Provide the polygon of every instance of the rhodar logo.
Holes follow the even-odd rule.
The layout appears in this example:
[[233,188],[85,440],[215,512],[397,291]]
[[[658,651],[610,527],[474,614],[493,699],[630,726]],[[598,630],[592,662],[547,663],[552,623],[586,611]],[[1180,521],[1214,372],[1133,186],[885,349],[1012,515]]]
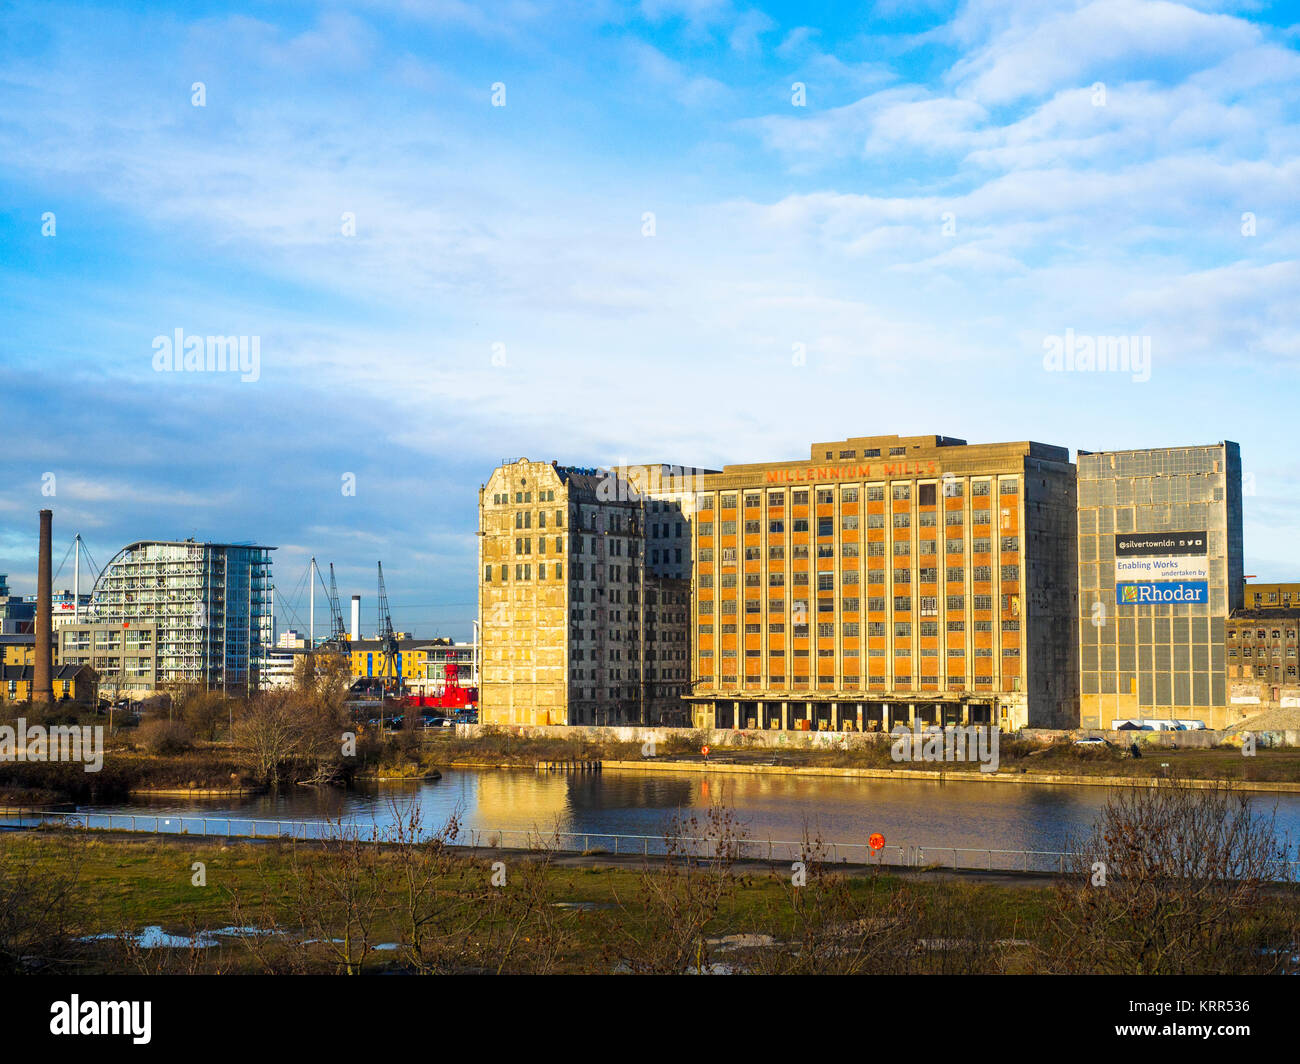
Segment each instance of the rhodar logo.
[[1137,586],[1133,585],[1127,585],[1122,589],[1123,597],[1124,603],[1136,603],[1138,600]]

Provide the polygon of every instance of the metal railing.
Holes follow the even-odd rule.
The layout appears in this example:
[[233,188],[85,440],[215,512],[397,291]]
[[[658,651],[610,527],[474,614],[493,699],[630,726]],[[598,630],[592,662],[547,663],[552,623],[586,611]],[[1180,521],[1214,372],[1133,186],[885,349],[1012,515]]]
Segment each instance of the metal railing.
[[[1078,856],[1069,852],[891,844],[874,851],[868,843],[700,837],[483,828],[465,829],[451,844],[468,847],[563,853],[662,856],[669,852],[697,858],[714,857],[721,849],[733,858],[779,862],[820,861],[899,868],[948,868],[952,870],[1062,874],[1071,868],[1071,858]],[[343,838],[392,843],[403,841],[398,825],[344,821],[129,813],[61,812],[20,809],[0,816],[0,826],[19,828],[59,827],[74,830],[122,831],[146,834],[314,841]],[[1288,881],[1300,881],[1300,861],[1286,861]],[[404,841],[427,841],[436,835],[426,831],[420,839]]]

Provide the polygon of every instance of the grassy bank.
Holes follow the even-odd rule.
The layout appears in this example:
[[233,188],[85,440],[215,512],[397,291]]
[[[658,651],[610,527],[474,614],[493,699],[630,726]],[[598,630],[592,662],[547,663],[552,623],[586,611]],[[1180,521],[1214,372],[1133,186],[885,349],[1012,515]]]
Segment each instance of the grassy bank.
[[106,749],[101,770],[87,773],[83,764],[64,762],[0,762],[0,802],[7,804],[34,804],[41,801],[70,801],[85,804],[125,800],[133,791],[153,789],[241,789],[254,787],[258,784],[228,747],[206,745],[180,754],[151,754],[121,746]]
[[584,759],[633,759],[642,757],[642,744],[635,742],[593,741],[576,728],[573,738],[542,738],[519,736],[508,731],[486,727],[473,737],[459,737],[450,729],[432,729],[422,734],[424,748],[436,763],[448,766],[458,764],[482,764],[532,768],[539,760]]
[[[1243,757],[1240,748],[1226,747],[1199,749],[1147,748],[1137,760],[1118,748],[1076,746],[1072,743],[1037,744],[1006,738],[999,743],[999,771],[1005,773],[1088,776],[1121,776],[1150,779],[1175,775],[1193,779],[1235,781],[1300,782],[1300,751],[1261,749],[1252,757]],[[916,771],[979,772],[977,761],[931,762],[894,762],[889,742],[848,748],[794,749],[726,748],[711,750],[709,760],[738,764],[885,769],[903,772]],[[697,751],[689,759],[704,760]]]
[[[437,847],[233,842],[107,836],[87,838],[54,832],[0,835],[0,969],[85,972],[274,973],[453,972],[590,973],[739,969],[752,972],[1009,973],[1088,969],[1108,945],[1086,919],[1091,901],[1077,902],[1083,878],[1031,885],[875,874],[844,875],[810,858],[806,881],[795,886],[790,867],[678,860],[623,866],[564,867],[544,855],[475,856]],[[1294,943],[1298,910],[1293,892],[1277,888],[1231,916],[1237,939],[1220,944],[1221,958],[1202,958],[1206,970],[1258,970],[1262,943]],[[147,927],[185,938],[223,929],[210,947],[142,948],[132,936]],[[1145,907],[1142,922],[1165,919]],[[1124,933],[1112,920],[1104,934]],[[41,912],[23,914],[24,899]]]
[[[1300,749],[1260,749],[1251,757],[1243,756],[1240,748],[1227,746],[1208,749],[1143,748],[1143,757],[1133,758],[1122,748],[1077,746],[1071,742],[1039,743],[1003,737],[998,746],[1001,773],[1089,776],[1121,776],[1150,779],[1172,776],[1204,780],[1300,783]],[[595,742],[578,733],[573,739],[520,737],[503,730],[485,728],[475,737],[460,737],[435,730],[422,738],[430,761],[441,765],[470,764],[532,767],[538,760],[578,758],[624,761],[646,760],[640,742]],[[979,764],[972,760],[938,764],[924,761],[895,762],[889,740],[858,741],[846,747],[802,747],[712,746],[708,762],[764,766],[865,768],[908,772],[915,771],[978,772]],[[704,763],[699,741],[679,737],[656,748],[655,758]]]
[[[124,801],[133,794],[152,791],[231,792],[263,789],[267,782],[245,750],[233,743],[192,741],[182,752],[164,753],[141,748],[131,731],[107,739],[101,769],[91,772],[80,762],[0,761],[0,805],[35,805],[63,802],[90,804]],[[413,735],[390,738],[387,742],[361,737],[354,757],[342,761],[338,772],[327,782],[345,786],[355,778],[418,779],[435,772],[438,758]],[[307,760],[286,759],[281,769],[289,783],[297,776],[308,778],[313,767]]]

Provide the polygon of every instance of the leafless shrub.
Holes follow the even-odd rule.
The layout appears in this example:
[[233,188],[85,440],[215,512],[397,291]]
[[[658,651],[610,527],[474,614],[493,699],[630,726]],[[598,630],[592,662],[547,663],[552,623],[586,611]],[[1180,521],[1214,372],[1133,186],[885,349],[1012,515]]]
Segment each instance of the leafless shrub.
[[155,946],[143,941],[138,931],[128,927],[121,928],[111,941],[117,955],[114,971],[130,971],[145,975],[225,974],[230,968],[229,960],[221,945],[208,939],[204,930],[191,923],[184,934],[176,937],[186,940],[185,944]]
[[179,714],[181,719],[194,735],[209,742],[215,742],[220,732],[227,726],[232,714],[231,701],[220,691],[195,690],[187,695],[179,704]]
[[[236,894],[232,898],[232,913],[237,924],[252,929],[241,938],[265,972],[316,971],[322,966],[339,974],[360,974],[374,963],[378,929],[389,909],[389,892],[385,889],[384,854],[374,831],[368,833],[349,823],[333,821],[327,837],[316,842],[290,841],[279,844],[286,861],[276,863],[278,877],[271,875],[266,864],[262,868],[264,886],[259,896],[248,897]],[[282,923],[277,912],[282,908],[287,917]]]
[[609,928],[608,958],[615,967],[645,974],[679,974],[686,971],[708,972],[715,951],[708,939],[709,931],[716,931],[720,911],[735,897],[736,885],[732,867],[742,854],[746,836],[733,811],[721,804],[713,804],[704,815],[679,813],[670,818],[665,830],[666,858],[660,863],[648,866],[638,875],[635,893],[631,900],[615,896],[615,912]]
[[339,712],[317,705],[293,691],[270,691],[262,693],[245,704],[235,722],[234,739],[250,772],[260,780],[271,785],[289,777],[308,783],[326,783],[336,780],[344,770],[342,735],[348,729]]
[[[261,895],[232,896],[232,920],[250,929],[242,939],[259,968],[269,973],[312,972],[326,969],[351,975],[372,969],[385,958],[419,974],[527,972],[541,975],[553,971],[572,942],[572,915],[557,909],[547,855],[519,857],[499,885],[488,863],[456,851],[454,844],[461,831],[459,810],[435,830],[426,829],[418,806],[398,813],[393,827],[381,836],[336,823],[330,838],[317,844],[285,844],[288,862],[274,861],[279,880],[267,876]],[[395,939],[396,951],[376,952],[385,937]]]
[[189,727],[183,722],[163,719],[147,720],[139,726],[135,738],[135,744],[149,753],[156,755],[166,755],[182,753],[193,748],[193,735]]
[[23,845],[6,844],[0,855],[0,973],[58,969],[68,964],[76,953],[75,945],[85,908],[79,879],[84,857],[84,841],[69,833],[43,831],[36,840],[40,850]]
[[1149,788],[1125,788],[1113,792],[1091,832],[1076,842],[1070,879],[1058,886],[1037,961],[1042,971],[1141,974],[1216,974],[1297,971],[1294,891],[1274,885],[1286,877],[1287,842],[1277,833],[1274,816],[1254,811],[1247,796],[1224,785],[1197,789],[1177,779]]

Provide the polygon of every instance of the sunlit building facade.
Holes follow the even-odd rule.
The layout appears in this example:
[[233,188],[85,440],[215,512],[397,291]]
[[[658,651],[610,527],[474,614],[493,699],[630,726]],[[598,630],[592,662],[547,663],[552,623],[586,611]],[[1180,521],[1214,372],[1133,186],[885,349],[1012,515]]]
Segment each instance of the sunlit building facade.
[[694,515],[692,714],[697,727],[834,730],[887,729],[899,722],[986,722],[1005,728],[1074,726],[1077,722],[1075,469],[1065,448],[1030,442],[978,445],[942,436],[875,436],[813,444],[809,460],[731,466],[701,480]]
[[522,459],[497,468],[480,491],[479,625],[480,629],[480,719],[484,724],[591,725],[686,723],[684,698],[689,689],[690,514],[697,471],[657,464],[611,469],[569,467]]
[[1078,453],[1079,613],[1081,725],[1107,729],[1129,720],[1196,721],[1215,729],[1235,722],[1241,714],[1230,709],[1225,662],[1227,618],[1242,606],[1244,592],[1241,458],[1237,443],[1223,441],[1215,445]]

